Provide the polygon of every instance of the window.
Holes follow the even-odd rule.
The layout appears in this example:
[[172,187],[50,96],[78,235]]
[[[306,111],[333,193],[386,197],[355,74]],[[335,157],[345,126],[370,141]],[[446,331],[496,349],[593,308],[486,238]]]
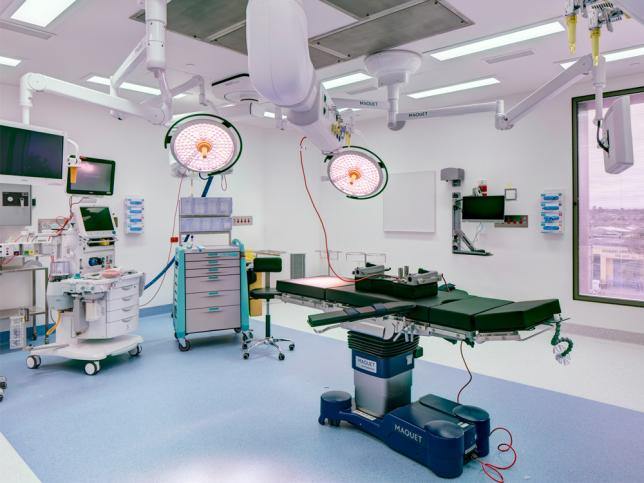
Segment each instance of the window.
[[596,127],[593,123],[594,113],[594,96],[581,97],[573,99],[574,237],[574,299],[581,300],[629,305],[644,306],[644,88],[606,93],[605,107],[608,108],[617,97],[627,95],[631,97],[631,112],[634,143],[635,165],[620,174],[615,175],[604,172],[603,155],[596,145]]

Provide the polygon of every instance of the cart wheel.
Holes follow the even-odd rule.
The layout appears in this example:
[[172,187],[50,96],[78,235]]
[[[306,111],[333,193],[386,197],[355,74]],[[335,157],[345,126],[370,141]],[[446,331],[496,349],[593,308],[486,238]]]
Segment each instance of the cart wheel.
[[140,344],[136,344],[138,345],[134,348],[128,351],[129,355],[133,357],[138,356],[142,351],[142,347]]
[[234,328],[234,332],[238,334],[241,332],[241,328],[240,327],[238,328]]
[[182,352],[186,352],[190,350],[191,348],[191,344],[189,340],[184,338],[185,342],[183,345],[179,340],[178,344],[179,350]]
[[3,389],[0,389],[0,401],[1,403],[4,398],[4,393]]
[[100,370],[100,364],[97,362],[87,362],[84,369],[86,374],[92,376],[99,372]]
[[318,422],[319,424],[324,426],[325,424],[326,419],[320,416],[318,419]]
[[289,350],[292,351],[295,349],[295,345],[296,344],[292,343],[289,346]]
[[248,344],[244,343],[243,345],[242,343],[242,350],[244,350],[244,351],[248,349]]
[[32,355],[27,357],[26,363],[28,368],[31,369],[37,369],[41,364],[41,360],[40,356],[36,355]]
[[339,427],[340,425],[340,420],[329,420],[329,424],[334,427]]
[[285,355],[282,353],[280,353],[278,357],[280,361],[281,361],[285,359]]
[[248,358],[249,360],[250,354],[248,352],[244,352],[243,355],[243,359],[247,360]]
[[6,389],[7,387],[7,381],[6,377],[2,376],[0,376],[0,389]]

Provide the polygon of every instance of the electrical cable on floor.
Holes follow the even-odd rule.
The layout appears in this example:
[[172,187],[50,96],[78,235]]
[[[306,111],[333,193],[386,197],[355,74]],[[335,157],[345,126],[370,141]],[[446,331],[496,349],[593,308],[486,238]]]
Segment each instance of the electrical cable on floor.
[[300,141],[300,148],[299,152],[301,169],[303,178],[304,186],[310,201],[319,221],[323,232],[325,244],[325,251],[328,268],[334,276],[343,281],[353,283],[377,276],[378,274],[371,275],[366,277],[355,279],[347,278],[339,275],[332,266],[330,259],[330,252],[328,242],[328,236],[325,224],[321,215],[316,205],[309,188],[303,160],[303,142],[307,139],[305,135]]
[[[518,455],[513,446],[513,438],[512,434],[507,428],[501,427],[496,427],[490,431],[490,437],[497,431],[505,431],[509,437],[509,443],[501,443],[496,447],[500,452],[505,453],[511,451],[513,454],[513,459],[511,463],[505,466],[501,466],[486,462],[476,458],[475,459],[481,466],[482,469],[485,474],[496,483],[504,483],[504,478],[502,472],[513,467],[517,461]],[[469,376],[467,383],[458,391],[457,398],[457,403],[460,404],[460,397],[462,392],[472,381],[473,377],[463,353],[463,341],[460,342],[460,354]]]

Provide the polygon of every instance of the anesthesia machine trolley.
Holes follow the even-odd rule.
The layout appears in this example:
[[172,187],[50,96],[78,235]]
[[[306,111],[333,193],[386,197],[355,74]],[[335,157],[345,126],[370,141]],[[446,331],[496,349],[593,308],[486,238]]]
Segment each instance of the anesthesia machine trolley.
[[177,247],[175,252],[174,273],[173,308],[172,314],[175,337],[182,352],[190,350],[191,344],[186,335],[231,329],[238,333],[242,333],[245,340],[251,337],[249,329],[249,306],[245,251],[243,243],[236,239],[231,241],[232,217],[232,198],[199,198],[187,197],[180,200],[180,236],[190,233],[192,238],[195,234],[224,234],[228,236],[228,245],[197,245],[192,241]]

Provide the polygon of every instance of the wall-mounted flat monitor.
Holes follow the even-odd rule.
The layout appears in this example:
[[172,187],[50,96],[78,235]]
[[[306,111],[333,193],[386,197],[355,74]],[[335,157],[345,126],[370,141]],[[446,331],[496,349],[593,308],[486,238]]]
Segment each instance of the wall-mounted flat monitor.
[[0,182],[27,184],[44,184],[61,185],[64,177],[64,150],[65,136],[62,132],[0,120]]
[[77,169],[76,183],[71,184],[71,178],[68,172],[66,193],[70,194],[82,194],[111,196],[113,193],[115,174],[115,162],[111,160],[107,160],[95,158],[81,157],[81,162]]
[[505,196],[464,196],[462,199],[462,221],[485,222],[503,222],[505,213]]

